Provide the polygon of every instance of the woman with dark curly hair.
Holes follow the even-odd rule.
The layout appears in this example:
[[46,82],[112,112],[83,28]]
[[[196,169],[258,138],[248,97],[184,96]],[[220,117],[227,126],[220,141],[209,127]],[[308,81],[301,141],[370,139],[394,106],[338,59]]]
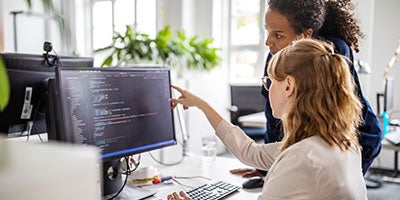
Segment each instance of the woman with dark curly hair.
[[[267,64],[271,58],[274,54],[294,41],[303,38],[316,38],[333,43],[335,48],[335,52],[345,56],[351,61],[348,65],[357,89],[357,94],[360,99],[363,106],[362,115],[363,122],[358,128],[360,145],[362,146],[362,171],[365,174],[371,165],[374,159],[380,153],[382,133],[379,122],[366,98],[363,96],[357,73],[353,64],[353,50],[359,52],[359,40],[364,36],[360,28],[358,20],[355,17],[353,11],[355,7],[350,0],[269,0],[268,5],[268,9],[265,15],[265,28],[268,34],[265,44],[269,47],[270,53],[267,59]],[[265,113],[267,120],[267,124],[265,138],[265,143],[281,141],[284,136],[281,121],[273,117],[269,99],[269,92],[263,88],[262,93],[266,99]],[[265,172],[253,169],[237,169],[230,171],[235,174],[240,174],[245,177],[260,176],[265,175]],[[267,72],[267,66],[265,72]]]

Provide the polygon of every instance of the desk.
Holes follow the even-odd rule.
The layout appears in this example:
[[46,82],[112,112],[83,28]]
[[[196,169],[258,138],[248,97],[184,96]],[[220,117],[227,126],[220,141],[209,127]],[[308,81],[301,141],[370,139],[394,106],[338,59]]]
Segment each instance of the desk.
[[394,150],[394,171],[392,176],[395,177],[397,177],[399,173],[398,166],[398,153],[400,150],[400,145],[395,145],[389,142],[384,138],[383,138],[381,143],[382,145],[382,149]]
[[[145,167],[151,165],[157,168],[159,173],[165,176],[172,175],[184,177],[203,176],[217,180],[221,180],[240,186],[246,179],[239,176],[230,174],[229,170],[241,167],[248,167],[236,159],[226,157],[218,156],[214,162],[208,163],[204,163],[201,158],[201,156],[197,156],[185,157],[182,163],[174,166],[164,166],[157,163],[147,155],[142,156],[141,167]],[[191,189],[184,186],[182,186],[174,182],[173,184],[161,184],[144,186],[145,189],[157,191],[155,195],[145,199],[166,199],[167,195],[175,191],[185,191]],[[256,189],[238,189],[240,190],[224,198],[231,200],[256,199],[261,191],[261,187]],[[191,179],[179,179],[177,180],[183,184],[195,187],[210,181],[202,178],[193,178]]]
[[238,118],[238,122],[241,123],[242,126],[248,127],[265,128],[266,126],[266,120],[265,113],[263,112],[259,112],[257,113],[241,116]]

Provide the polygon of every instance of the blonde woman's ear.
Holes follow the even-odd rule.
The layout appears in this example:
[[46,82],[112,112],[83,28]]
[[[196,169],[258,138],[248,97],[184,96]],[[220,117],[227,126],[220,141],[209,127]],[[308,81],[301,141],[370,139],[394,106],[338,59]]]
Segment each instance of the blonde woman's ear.
[[295,79],[291,76],[287,76],[285,80],[286,86],[285,91],[285,95],[287,98],[291,97],[294,93],[296,85],[295,83]]

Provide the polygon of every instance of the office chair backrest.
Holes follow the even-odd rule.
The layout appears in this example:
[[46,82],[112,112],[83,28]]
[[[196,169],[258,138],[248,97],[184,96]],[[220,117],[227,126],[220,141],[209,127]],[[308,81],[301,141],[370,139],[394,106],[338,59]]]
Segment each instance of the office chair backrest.
[[263,111],[265,104],[265,99],[261,92],[261,86],[245,85],[247,86],[241,85],[230,85],[231,99],[231,109],[230,107],[231,121],[232,123],[237,125],[238,123],[237,119],[241,116],[254,113]]

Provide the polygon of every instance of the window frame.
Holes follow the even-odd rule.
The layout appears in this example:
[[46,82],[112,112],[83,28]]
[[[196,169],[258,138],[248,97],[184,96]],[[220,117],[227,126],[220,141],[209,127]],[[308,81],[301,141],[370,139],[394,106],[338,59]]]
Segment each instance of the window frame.
[[[227,60],[226,58],[228,68],[228,72],[229,76],[228,79],[230,84],[245,84],[243,83],[252,84],[261,84],[259,80],[264,74],[265,63],[268,53],[267,47],[265,46],[265,42],[266,36],[264,28],[264,17],[266,10],[266,0],[260,0],[259,21],[259,28],[260,26],[259,33],[260,39],[258,44],[250,45],[233,45],[231,41],[232,39],[232,28],[231,30],[232,22],[232,0],[228,0],[227,2],[228,11],[226,12],[228,15],[226,19],[228,19],[228,26],[227,24],[228,29],[226,33],[227,37],[226,43],[227,42],[226,48],[227,52]],[[245,51],[250,51],[257,52],[257,56],[256,69],[255,76],[249,79],[240,79],[236,80],[232,77],[233,71],[232,63],[233,55],[238,52],[242,52]]]

